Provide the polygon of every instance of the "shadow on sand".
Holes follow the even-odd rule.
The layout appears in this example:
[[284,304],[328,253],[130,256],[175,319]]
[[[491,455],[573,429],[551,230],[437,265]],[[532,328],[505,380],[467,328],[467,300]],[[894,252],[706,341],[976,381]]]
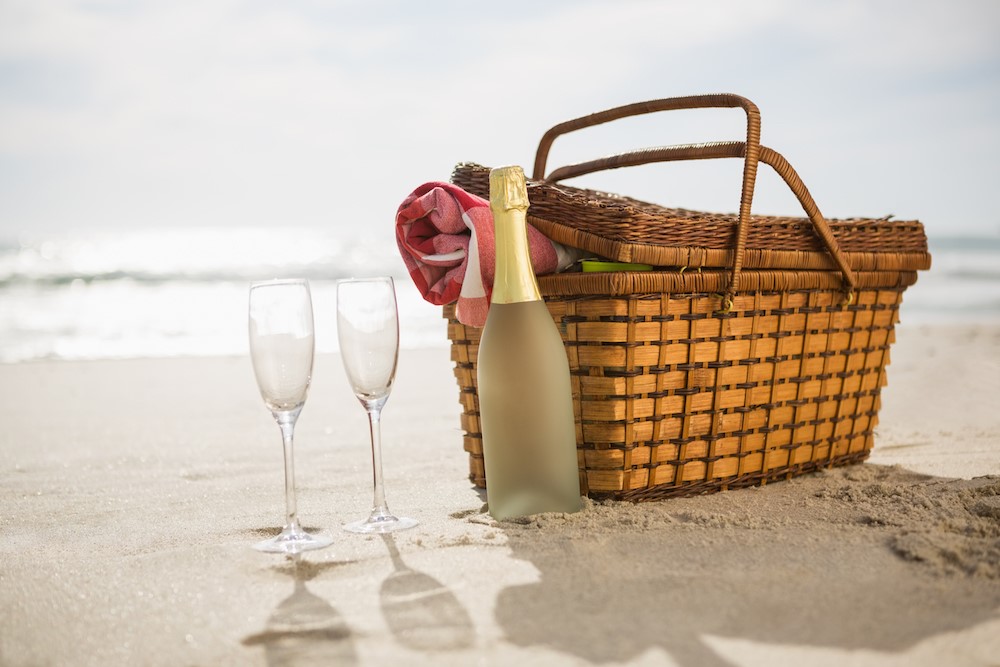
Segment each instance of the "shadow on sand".
[[[1000,500],[1000,479],[945,480],[915,475],[899,469],[867,465],[848,472],[832,471],[763,488],[637,506],[599,502],[576,516],[543,515],[523,525],[503,523],[513,557],[531,562],[541,574],[538,583],[508,587],[498,597],[495,615],[510,642],[522,646],[543,645],[594,663],[631,660],[658,646],[680,665],[692,667],[733,665],[709,646],[705,636],[750,640],[764,644],[903,652],[936,633],[965,630],[996,617],[1000,602],[1000,582],[996,568],[984,571],[974,559],[993,558],[1000,547],[1000,523],[986,510]],[[936,517],[956,536],[923,530]],[[957,559],[965,548],[966,567],[948,567],[949,553]],[[979,531],[981,542],[961,542]],[[932,545],[925,551],[907,545]]]
[[327,602],[307,589],[306,582],[324,570],[323,564],[315,564],[302,560],[300,554],[289,557],[289,566],[275,568],[292,575],[294,582],[293,592],[279,604],[271,614],[264,631],[245,638],[243,644],[249,646],[263,645],[268,667],[285,667],[311,665],[354,665],[359,663],[351,632],[341,614]]
[[475,640],[474,626],[468,613],[451,591],[440,582],[427,574],[409,568],[403,561],[391,534],[381,535],[393,562],[394,571],[383,581],[380,591],[380,603],[383,615],[393,635],[400,644],[415,650],[448,651],[470,648]]

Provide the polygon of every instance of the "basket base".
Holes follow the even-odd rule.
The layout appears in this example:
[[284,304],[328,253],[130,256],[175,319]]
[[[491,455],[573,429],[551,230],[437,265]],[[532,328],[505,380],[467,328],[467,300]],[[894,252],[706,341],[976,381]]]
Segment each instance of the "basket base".
[[762,486],[770,482],[786,480],[794,477],[819,471],[827,468],[858,464],[869,458],[870,449],[826,461],[814,461],[776,469],[764,473],[760,472],[723,480],[703,481],[677,485],[662,485],[650,488],[617,493],[605,493],[595,492],[590,495],[595,499],[611,499],[638,502],[659,500],[669,498],[702,495],[726,490]]
[[[688,497],[757,486],[763,486],[770,482],[789,480],[794,477],[817,472],[829,468],[860,464],[869,458],[871,450],[866,450],[824,461],[815,461],[774,469],[764,473],[759,472],[732,478],[715,480],[709,482],[703,481],[674,485],[664,485],[622,492],[589,492],[588,496],[595,500],[614,500],[636,502],[648,502],[671,498]],[[469,478],[473,485],[481,489],[485,489],[485,480],[474,473],[470,473]]]

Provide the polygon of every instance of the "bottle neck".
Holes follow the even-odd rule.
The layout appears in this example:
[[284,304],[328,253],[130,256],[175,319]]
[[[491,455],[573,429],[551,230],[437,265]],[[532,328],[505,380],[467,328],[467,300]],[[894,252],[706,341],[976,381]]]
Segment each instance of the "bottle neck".
[[526,211],[519,208],[510,208],[501,211],[495,205],[493,209],[496,252],[495,275],[491,303],[506,304],[541,300],[538,284],[531,263],[527,235]]

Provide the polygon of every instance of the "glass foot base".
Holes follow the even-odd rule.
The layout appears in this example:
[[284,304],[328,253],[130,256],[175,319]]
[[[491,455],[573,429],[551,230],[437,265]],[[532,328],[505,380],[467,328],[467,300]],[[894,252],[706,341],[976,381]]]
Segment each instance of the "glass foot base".
[[324,537],[315,536],[298,529],[294,529],[286,527],[279,536],[253,544],[253,548],[261,552],[275,553],[296,554],[304,551],[320,549],[331,545],[334,540]]
[[403,517],[397,517],[387,512],[374,511],[367,519],[354,522],[344,525],[344,529],[350,532],[361,533],[385,533],[404,530],[418,526],[418,521],[411,518]]

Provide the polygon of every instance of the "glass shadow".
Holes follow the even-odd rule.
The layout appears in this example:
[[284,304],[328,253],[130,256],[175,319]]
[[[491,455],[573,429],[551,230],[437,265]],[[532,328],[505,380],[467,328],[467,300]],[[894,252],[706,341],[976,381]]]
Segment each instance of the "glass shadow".
[[475,640],[475,630],[469,614],[451,591],[441,582],[426,574],[412,569],[404,563],[391,534],[381,534],[394,565],[394,570],[383,582],[380,589],[380,605],[385,619],[393,635],[400,644],[415,650],[449,651],[471,648]]
[[325,600],[312,593],[305,584],[324,568],[302,561],[301,553],[288,557],[292,567],[275,568],[289,573],[294,579],[294,590],[288,597],[281,601],[271,614],[263,631],[245,638],[242,643],[247,646],[264,646],[267,665],[271,667],[283,667],[317,665],[358,665],[358,658],[351,631],[341,614]]

